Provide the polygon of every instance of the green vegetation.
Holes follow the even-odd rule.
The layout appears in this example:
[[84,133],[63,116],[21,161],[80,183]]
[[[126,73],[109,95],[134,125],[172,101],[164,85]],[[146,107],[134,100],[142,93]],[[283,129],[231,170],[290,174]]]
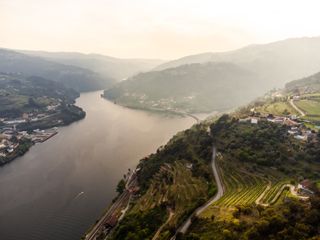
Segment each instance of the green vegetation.
[[301,79],[293,81],[287,84],[285,90],[289,95],[294,95],[299,96],[299,100],[295,101],[295,104],[307,115],[303,118],[313,122],[315,122],[318,126],[320,123],[320,72],[311,76]]
[[[319,177],[320,162],[318,158],[320,149],[319,141],[315,143],[302,143],[296,141],[286,133],[286,127],[261,120],[258,124],[240,123],[235,119],[225,114],[215,123],[211,127],[212,136],[219,152],[217,158],[225,189],[225,195],[203,212],[199,217],[195,218],[190,230],[186,236],[181,236],[182,240],[233,239],[308,239],[314,236],[318,236],[317,226],[310,222],[312,217],[319,220],[319,199],[313,201],[312,207],[305,203],[301,203],[292,196],[284,184],[301,179],[308,178],[318,181]],[[256,202],[260,195],[260,200],[257,206]]]
[[114,233],[110,239],[114,240],[118,239],[125,240],[140,240],[144,239],[146,240],[151,239],[153,235],[161,224],[165,221],[167,216],[166,213],[166,206],[158,206],[143,212],[133,213],[129,213],[121,222],[121,224],[116,227]]
[[68,125],[74,122],[84,118],[86,114],[82,109],[74,105],[62,105],[57,113],[49,117],[39,121],[35,122],[28,122],[19,124],[17,127],[18,130],[24,130],[29,131],[35,129],[46,129],[59,126],[63,126]]
[[[18,130],[32,130],[38,128],[45,129],[57,126],[66,125],[85,117],[85,112],[80,108],[72,104],[79,95],[76,91],[66,88],[61,84],[39,77],[25,77],[20,75],[8,74],[0,74],[0,118],[21,118],[23,113],[33,114],[35,116],[40,113],[45,113],[51,116],[37,121],[31,121],[17,125]],[[47,106],[59,106],[54,111],[48,112]]]
[[117,103],[128,107],[148,109],[152,110],[156,109],[176,111],[193,112],[211,112],[214,110],[229,109],[246,103],[252,99],[263,93],[256,90],[258,86],[257,76],[250,72],[236,65],[228,63],[208,63],[204,64],[196,64],[186,65],[175,68],[138,74],[128,80],[121,82],[104,92],[105,97]]
[[267,191],[263,198],[261,200],[262,203],[271,204],[276,203],[278,199],[277,196],[280,196],[279,193],[282,189],[285,184],[289,183],[289,181],[285,181],[285,180],[283,181],[279,181],[273,184],[269,191]]
[[19,143],[19,145],[16,150],[12,153],[7,155],[6,157],[1,157],[0,155],[0,166],[4,165],[5,164],[10,162],[16,158],[25,154],[30,148],[33,144],[31,140],[24,138],[23,138],[19,140],[16,140],[16,143]]
[[22,113],[34,111],[44,111],[48,105],[55,105],[61,102],[65,102],[67,104],[72,104],[79,95],[76,91],[66,88],[61,84],[39,77],[26,77],[19,75],[0,74],[0,99],[1,103],[0,108],[0,117],[21,117]]
[[204,203],[208,196],[208,185],[204,179],[192,176],[192,171],[185,166],[182,161],[173,163],[172,165],[166,164],[162,166],[157,174],[152,178],[152,182],[149,187],[146,193],[137,201],[132,210],[134,212],[144,211],[166,203],[166,206],[174,211],[174,215],[169,224],[169,225],[174,226],[178,225],[178,223],[194,209],[202,203]]
[[303,110],[303,111],[308,113],[308,115],[319,115],[320,117],[320,102],[315,100],[301,100],[296,102],[296,105]]
[[207,218],[196,219],[187,235],[182,237],[183,240],[265,240],[270,239],[281,240],[286,239],[295,240],[318,239],[319,234],[318,229],[320,226],[320,198],[314,198],[311,202],[311,206],[293,199],[286,200],[286,203],[277,204],[271,207],[265,208],[250,206],[239,206],[234,209],[229,219]]
[[124,180],[125,179],[121,179],[118,184],[116,190],[118,193],[119,194],[123,193],[123,192],[125,189],[126,184]]
[[297,111],[285,100],[281,101],[277,101],[268,103],[265,103],[261,106],[256,108],[256,111],[266,114],[280,115],[278,116],[293,114],[298,115]]
[[[80,108],[74,105],[75,100],[80,94],[72,89],[65,88],[62,84],[39,77],[26,77],[20,74],[8,74],[0,73],[0,133],[7,131],[9,129],[13,129],[13,132],[9,132],[8,139],[6,139],[5,146],[2,150],[0,160],[0,165],[4,164],[11,161],[15,158],[24,154],[33,144],[31,140],[25,139],[25,133],[19,133],[19,131],[27,131],[30,135],[34,129],[40,129],[42,130],[50,128],[69,124],[85,117],[85,112]],[[15,143],[14,149],[8,149],[12,143]],[[13,137],[20,140],[16,140],[12,141]],[[33,139],[29,134],[28,138]]]
[[167,145],[158,149],[156,153],[149,156],[141,160],[137,168],[141,168],[138,174],[138,180],[142,192],[145,193],[150,185],[153,177],[157,173],[164,164],[172,164],[177,161],[183,161],[192,164],[192,173],[194,177],[204,178],[208,182],[212,181],[212,172],[209,166],[211,160],[212,148],[212,140],[207,131],[207,127],[201,124],[199,125],[194,125],[192,128],[178,134],[169,141]]
[[[205,125],[200,124],[176,135],[166,146],[159,148],[156,154],[152,154],[148,157],[141,160],[139,165],[138,180],[140,188],[139,197],[133,201],[129,210],[124,220],[117,226],[113,235],[113,239],[151,239],[161,225],[167,221],[159,235],[159,239],[168,239],[174,232],[176,227],[186,218],[199,206],[203,204],[216,190],[210,165],[212,152],[212,140],[208,133]],[[149,212],[157,211],[161,216],[154,221],[157,221],[157,228],[148,225]],[[138,226],[143,226],[143,229],[135,231],[129,229],[141,228]],[[167,220],[169,215],[171,215],[170,221]],[[127,235],[120,235],[126,232],[127,230]]]
[[313,121],[315,121],[320,122],[320,98],[310,98],[308,99],[304,99],[299,101],[295,101],[295,104],[307,115],[303,118]]
[[[170,239],[182,222],[193,210],[216,192],[211,173],[209,169],[210,149],[213,143],[217,149],[216,161],[224,187],[224,195],[199,215],[193,218],[190,230],[185,236],[178,234],[177,239],[189,240],[202,239],[232,240],[237,239],[245,240],[290,239],[298,239],[313,240],[319,237],[320,208],[318,192],[311,198],[311,202],[301,202],[292,189],[292,184],[296,184],[304,179],[310,179],[315,185],[314,191],[319,188],[320,170],[320,134],[313,131],[312,137],[305,141],[299,141],[287,132],[292,128],[284,124],[268,122],[265,116],[269,114],[282,116],[292,114],[299,115],[295,109],[289,104],[287,94],[258,101],[242,109],[231,115],[224,115],[213,122],[207,121],[175,136],[165,147],[161,147],[157,152],[142,160],[138,166],[140,170],[138,177],[140,189],[140,195],[132,204],[128,215],[144,214],[153,209],[163,207],[161,215],[166,216],[162,221],[157,229],[147,229],[148,235],[144,235],[142,239],[151,239],[160,226],[161,231],[157,239],[165,240]],[[304,92],[295,103],[307,114],[306,118],[317,117],[319,113],[319,92]],[[238,120],[249,115],[260,116],[258,124]],[[133,224],[126,223],[118,225],[117,229],[121,227],[130,228]],[[299,130],[309,132],[303,125]],[[296,96],[293,89],[289,96]],[[316,124],[312,121],[304,124]],[[207,130],[210,124],[210,136]],[[139,236],[133,233],[132,238]],[[250,111],[255,107],[255,112]]]

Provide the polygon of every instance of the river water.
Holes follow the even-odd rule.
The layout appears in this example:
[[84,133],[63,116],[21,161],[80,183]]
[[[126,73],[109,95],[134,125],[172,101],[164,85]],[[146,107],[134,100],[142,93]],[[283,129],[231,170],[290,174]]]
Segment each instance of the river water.
[[0,240],[78,240],[90,225],[94,223],[115,196],[115,187],[118,181],[129,168],[133,168],[141,158],[153,152],[161,145],[165,144],[176,132],[190,127],[195,121],[191,118],[184,118],[176,116],[171,116],[129,109],[116,105],[100,97],[100,92],[83,93],[77,100],[77,105],[83,108],[87,114],[85,119],[59,129],[59,134],[43,143],[33,146],[27,154],[0,168]]

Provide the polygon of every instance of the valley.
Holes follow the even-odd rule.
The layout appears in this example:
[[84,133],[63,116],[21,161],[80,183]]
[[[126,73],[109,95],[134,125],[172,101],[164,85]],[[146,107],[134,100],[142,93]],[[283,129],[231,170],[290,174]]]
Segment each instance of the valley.
[[[156,154],[140,161],[138,177],[139,190],[134,198],[126,215],[110,233],[111,239],[238,239],[236,234],[241,234],[241,238],[249,234],[249,230],[259,234],[259,228],[255,230],[245,227],[254,219],[269,218],[268,212],[280,208],[285,204],[298,205],[304,213],[309,215],[308,202],[315,201],[319,176],[320,165],[318,160],[319,152],[319,134],[316,129],[318,123],[316,118],[311,120],[308,116],[316,114],[317,106],[313,108],[306,104],[317,100],[318,90],[299,91],[291,86],[281,90],[272,91],[245,107],[239,109],[228,115],[223,115],[217,120],[206,120],[179,134],[158,150]],[[171,175],[173,170],[187,159],[191,162],[185,166],[191,169],[193,176],[197,178],[198,168],[209,170],[208,160],[202,159],[203,151],[186,150],[183,146],[184,142],[192,142],[192,146],[209,149],[213,144],[216,150],[217,171],[220,176],[223,188],[218,191],[216,184],[219,178],[209,172],[203,173],[202,177],[213,182],[213,188],[208,187],[206,195],[198,191],[196,200],[192,200],[193,192],[190,192],[190,184],[187,175],[183,177],[184,181],[180,183]],[[151,225],[144,226],[150,217],[157,219],[157,224],[160,228]],[[185,195],[178,191],[185,186],[189,191],[180,203],[179,197]],[[195,203],[193,210],[189,209],[186,204],[191,200]],[[175,189],[175,197],[171,198],[167,188]],[[304,80],[308,90],[313,85],[308,81]],[[172,157],[167,159],[165,153],[170,150]],[[289,224],[282,224],[282,229],[290,228]],[[278,218],[283,218],[282,211],[279,211]],[[183,168],[179,168],[179,172],[184,173]],[[174,184],[179,184],[181,188],[176,188]],[[312,236],[313,232],[303,232]],[[204,134],[202,138],[196,137],[200,134]],[[214,232],[214,238],[208,236]],[[181,215],[181,207],[185,213]],[[199,159],[196,164],[193,159]],[[99,238],[104,239],[103,233]],[[204,131],[209,128],[210,132]],[[177,148],[178,143],[182,145]],[[209,201],[211,195],[213,200]],[[172,175],[177,176],[178,172]],[[164,179],[173,179],[168,181]]]
[[277,1],[195,0],[179,1],[151,0],[96,0],[86,1],[0,0],[0,240],[320,240],[320,27],[320,2],[316,0]]
[[[295,237],[304,235],[310,237],[316,236],[317,224],[312,225],[308,219],[311,211],[316,211],[320,177],[319,148],[320,104],[320,77],[319,73],[287,83],[284,88],[276,88],[262,95],[272,84],[264,71],[250,70],[247,63],[236,61],[238,52],[217,61],[198,62],[166,68],[161,65],[153,69],[159,60],[120,60],[97,55],[68,53],[58,53],[0,50],[4,59],[0,64],[1,101],[0,110],[0,160],[1,166],[25,154],[36,143],[45,141],[58,134],[58,129],[82,119],[78,124],[82,126],[88,122],[85,110],[76,105],[76,99],[84,93],[77,92],[108,87],[103,93],[95,93],[94,105],[84,104],[89,111],[98,113],[106,111],[101,105],[104,100],[109,111],[115,111],[115,115],[103,117],[111,126],[97,120],[103,115],[90,120],[91,127],[87,136],[92,141],[90,133],[99,126],[97,131],[109,132],[116,121],[128,123],[128,118],[137,113],[139,123],[140,113],[160,119],[153,128],[157,129],[170,118],[178,119],[176,129],[184,129],[194,124],[191,128],[178,133],[155,151],[154,146],[143,154],[137,148],[135,154],[141,158],[137,166],[137,157],[122,178],[120,173],[112,182],[112,188],[118,178],[117,196],[112,189],[108,198],[109,206],[100,214],[87,213],[90,218],[86,223],[90,228],[72,229],[68,232],[84,239],[138,240],[143,239],[161,240],[256,239],[263,236],[269,239],[275,236]],[[68,68],[70,73],[76,69],[90,73],[91,82],[86,79],[75,77],[74,82],[70,76],[59,76],[59,70]],[[121,74],[100,68],[102,64],[110,64],[110,68],[118,69],[129,64],[127,70]],[[297,207],[304,218],[296,218],[289,222],[285,221],[286,214],[292,214]],[[44,78],[48,66],[56,68],[53,80]],[[26,60],[42,65],[42,71],[34,69],[32,65],[23,65]],[[71,202],[78,201],[89,189],[76,193]],[[198,113],[219,113],[201,121]],[[10,71],[14,68],[6,62],[15,56],[14,61],[16,72]],[[258,51],[254,46],[237,51]],[[105,183],[97,179],[92,183],[102,187]],[[292,232],[291,227],[300,224],[303,228]],[[105,198],[99,198],[99,210],[103,205]],[[260,45],[258,49],[270,49],[270,45]],[[279,222],[279,228],[272,227],[275,221]],[[126,132],[133,130],[128,126],[124,125]],[[166,141],[177,130],[166,136]],[[108,78],[108,72],[117,79]],[[124,115],[122,121],[115,116]],[[270,65],[261,60],[264,67]],[[120,82],[120,76],[128,79]],[[107,155],[116,149],[110,148]],[[60,240],[68,235],[60,235]],[[222,62],[227,58],[231,62]],[[60,209],[60,205],[51,209]],[[41,234],[48,234],[46,229]],[[295,74],[300,77],[298,69]],[[144,132],[147,125],[141,128]],[[129,141],[134,141],[134,135]],[[7,231],[8,236],[13,232]]]

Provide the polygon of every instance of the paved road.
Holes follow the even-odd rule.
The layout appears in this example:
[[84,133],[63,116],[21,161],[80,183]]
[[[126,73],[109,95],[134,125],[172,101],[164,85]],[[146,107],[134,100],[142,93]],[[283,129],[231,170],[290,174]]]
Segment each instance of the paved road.
[[299,113],[303,118],[305,115],[305,113],[295,105],[293,99],[289,99],[291,100],[289,101],[291,105],[295,110],[299,112]]
[[214,176],[218,191],[217,191],[216,195],[211,198],[207,203],[200,207],[195,210],[188,218],[178,229],[175,235],[171,239],[171,240],[175,240],[178,232],[185,234],[190,226],[191,224],[191,220],[194,216],[198,216],[199,215],[212,204],[218,200],[222,197],[224,193],[224,189],[216,164],[216,148],[214,145],[213,150],[212,157],[212,161],[211,163]]

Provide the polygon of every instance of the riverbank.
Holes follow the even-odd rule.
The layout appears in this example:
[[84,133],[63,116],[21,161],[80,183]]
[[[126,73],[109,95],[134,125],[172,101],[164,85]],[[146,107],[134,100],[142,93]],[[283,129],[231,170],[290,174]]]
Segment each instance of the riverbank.
[[[1,202],[0,211],[0,225],[1,239],[12,240],[18,239],[31,240],[79,240],[83,234],[101,215],[106,206],[110,205],[117,194],[115,190],[116,185],[128,168],[134,169],[140,159],[156,151],[158,147],[168,142],[174,134],[191,127],[195,121],[188,117],[169,116],[164,114],[157,114],[125,108],[104,100],[100,98],[101,91],[96,92],[82,93],[75,104],[83,109],[87,114],[83,120],[74,122],[66,127],[59,127],[59,133],[46,142],[33,145],[28,152],[0,169],[0,198]],[[19,225],[19,232],[15,227]],[[84,193],[77,197],[80,192]]]
[[33,121],[24,121],[19,123],[16,121],[5,121],[0,127],[0,167],[12,161],[18,157],[23,156],[33,145],[38,143],[42,143],[48,140],[57,134],[58,134],[57,127],[70,125],[74,122],[85,118],[86,114],[82,109],[74,105],[68,105],[61,108],[54,114],[44,117],[41,119]]
[[117,105],[127,108],[132,109],[158,113],[164,114],[175,115],[185,117],[190,117],[194,119],[197,123],[204,119],[203,116],[208,117],[216,114],[220,112],[228,112],[231,110],[229,109],[219,109],[214,111],[194,112],[185,111],[177,109],[173,109],[159,108],[146,106],[138,105],[126,104],[121,102],[113,101],[110,99],[104,96],[103,92],[100,96],[104,99],[108,101],[112,102]]

